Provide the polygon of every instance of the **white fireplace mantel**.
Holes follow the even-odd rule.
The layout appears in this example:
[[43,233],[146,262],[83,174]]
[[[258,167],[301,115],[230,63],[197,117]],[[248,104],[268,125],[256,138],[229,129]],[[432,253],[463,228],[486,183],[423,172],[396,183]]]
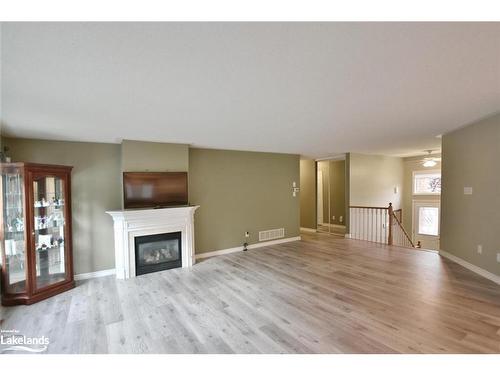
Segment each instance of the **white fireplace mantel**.
[[135,277],[135,237],[165,233],[178,232],[182,233],[181,247],[182,267],[191,267],[195,262],[194,239],[194,213],[199,206],[186,206],[184,207],[177,207],[154,209],[120,210],[121,211],[107,211],[108,214],[112,216],[114,223],[115,259],[116,277],[119,279],[125,279]]

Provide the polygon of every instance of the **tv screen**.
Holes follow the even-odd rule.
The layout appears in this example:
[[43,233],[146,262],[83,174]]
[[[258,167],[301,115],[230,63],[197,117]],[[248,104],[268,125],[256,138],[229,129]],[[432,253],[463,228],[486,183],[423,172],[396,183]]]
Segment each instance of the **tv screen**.
[[187,172],[123,172],[124,201],[124,208],[130,208],[163,207],[188,204],[188,193]]

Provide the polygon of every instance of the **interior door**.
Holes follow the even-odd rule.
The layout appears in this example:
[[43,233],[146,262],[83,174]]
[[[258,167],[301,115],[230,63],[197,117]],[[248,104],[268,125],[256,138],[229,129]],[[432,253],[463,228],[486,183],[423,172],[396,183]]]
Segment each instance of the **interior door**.
[[439,250],[439,236],[440,230],[439,226],[440,222],[440,203],[437,201],[435,202],[413,201],[413,235],[414,243],[420,242],[423,249]]

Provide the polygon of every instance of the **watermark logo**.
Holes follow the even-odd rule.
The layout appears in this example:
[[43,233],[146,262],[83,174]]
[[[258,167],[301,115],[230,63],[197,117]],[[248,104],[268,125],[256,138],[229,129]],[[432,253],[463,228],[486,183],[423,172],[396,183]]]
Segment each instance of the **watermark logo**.
[[0,330],[0,353],[7,353],[11,352],[22,351],[32,353],[41,353],[46,351],[50,342],[49,338],[45,336],[33,337],[28,336],[20,334],[18,330]]

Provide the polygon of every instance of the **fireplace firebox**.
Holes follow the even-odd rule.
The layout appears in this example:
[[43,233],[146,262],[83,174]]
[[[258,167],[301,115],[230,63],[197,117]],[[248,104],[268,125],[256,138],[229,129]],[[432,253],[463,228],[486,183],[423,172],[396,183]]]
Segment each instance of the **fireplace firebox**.
[[167,233],[135,237],[135,257],[136,275],[140,275],[148,273],[180,267],[182,266],[182,251],[181,246],[182,232]]

